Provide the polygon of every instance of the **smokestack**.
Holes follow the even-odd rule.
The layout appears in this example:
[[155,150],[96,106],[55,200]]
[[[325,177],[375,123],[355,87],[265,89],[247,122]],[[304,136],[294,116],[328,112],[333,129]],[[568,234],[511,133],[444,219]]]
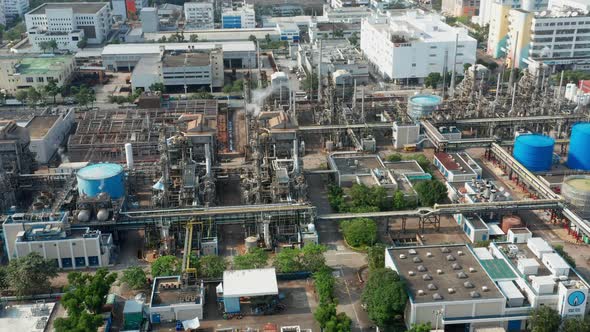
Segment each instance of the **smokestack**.
[[133,153],[132,144],[130,143],[126,143],[124,146],[127,166],[129,170],[133,169],[134,165]]
[[209,144],[205,144],[205,149],[206,167],[206,175],[209,176],[211,175],[211,159],[210,146]]

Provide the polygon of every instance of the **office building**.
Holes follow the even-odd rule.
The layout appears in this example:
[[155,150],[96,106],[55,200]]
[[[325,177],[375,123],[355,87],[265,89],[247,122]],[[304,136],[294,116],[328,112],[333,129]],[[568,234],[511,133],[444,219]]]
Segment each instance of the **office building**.
[[91,267],[101,267],[109,265],[113,246],[112,234],[103,234],[99,231],[91,230],[87,228],[71,230],[67,222],[67,213],[53,214],[28,214],[18,213],[7,217],[2,226],[6,244],[7,255],[10,260],[26,256],[32,252],[36,252],[46,259],[55,261],[56,266],[65,269],[71,269]]
[[441,21],[441,17],[435,14],[429,14],[419,11],[403,11],[398,13],[390,12],[386,15],[375,15],[362,20],[360,44],[363,53],[377,72],[387,79],[400,80],[411,79],[420,80],[434,72],[442,73],[450,70],[454,67],[457,72],[462,73],[464,63],[476,63],[476,40],[468,35],[466,29],[452,27]]
[[23,16],[29,9],[29,0],[5,0],[2,2],[3,6],[4,16],[7,22],[9,22]]
[[195,2],[184,2],[184,8],[185,24],[187,29],[203,30],[210,29],[214,29],[214,5],[212,1],[206,0],[207,1]]
[[[510,9],[523,9],[529,11],[541,11],[547,9],[549,5],[549,1],[547,0],[480,0],[479,13],[472,17],[472,21],[480,26],[484,26],[488,24],[492,25],[492,20],[497,20],[503,17],[499,15],[498,8],[493,7],[498,7],[506,6]],[[574,0],[563,0],[566,1],[576,1]]]
[[510,244],[492,242],[489,248],[473,248],[468,245],[434,245],[385,249],[385,266],[397,272],[404,281],[409,297],[404,317],[407,326],[429,322],[434,326],[448,330],[474,331],[486,328],[501,328],[507,331],[519,331],[524,329],[531,309],[546,306],[557,310],[562,317],[582,317],[587,311],[586,301],[588,292],[588,283],[584,280],[558,255],[546,244],[539,247],[540,238],[529,238],[526,243]]
[[222,13],[221,20],[223,29],[251,29],[256,27],[255,15],[255,11],[253,5],[244,4],[243,6],[235,8],[225,8]]
[[89,3],[82,2],[78,3],[46,3],[32,10],[25,15],[26,29],[31,43],[34,50],[41,51],[40,42],[56,40],[59,50],[65,50],[74,51],[78,50],[78,42],[86,40],[88,44],[101,44],[105,42],[111,30],[112,20],[110,6],[108,3]]
[[466,16],[470,17],[478,15],[480,6],[480,0],[442,0],[442,12],[448,15],[453,16]]
[[330,0],[330,4],[332,8],[337,8],[358,7],[363,7],[361,6],[367,7],[371,4],[369,0]]
[[142,23],[142,33],[154,33],[159,31],[159,24],[158,9],[154,7],[146,7],[141,10],[140,15],[140,19]]
[[43,87],[50,81],[54,81],[59,87],[70,81],[75,69],[74,57],[69,55],[61,55],[59,56],[25,57],[11,57],[0,59],[0,89],[4,89],[10,94],[14,94],[20,89],[26,89],[30,87],[38,88]]

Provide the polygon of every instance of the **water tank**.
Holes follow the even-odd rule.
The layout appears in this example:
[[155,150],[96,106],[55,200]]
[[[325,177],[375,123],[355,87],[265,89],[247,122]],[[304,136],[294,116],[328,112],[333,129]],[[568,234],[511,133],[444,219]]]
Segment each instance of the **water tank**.
[[87,166],[79,170],[77,174],[78,191],[81,196],[85,195],[89,197],[95,197],[103,192],[107,193],[111,198],[118,199],[124,195],[124,176],[123,167],[117,164],[107,163],[100,163]]
[[523,227],[521,218],[519,216],[515,215],[507,215],[502,218],[501,227],[502,231],[506,234],[507,234],[509,229],[512,228],[516,228]]
[[565,178],[561,188],[561,194],[568,202],[574,206],[582,218],[590,218],[590,175],[573,175]]
[[252,249],[257,247],[257,238],[253,236],[252,236],[245,238],[245,248],[248,252],[251,248]]
[[588,148],[590,145],[590,123],[579,123],[573,126],[570,138],[569,153],[568,152],[567,166],[572,169],[590,170],[590,153],[588,153]]
[[545,135],[533,134],[521,135],[516,138],[514,146],[513,155],[517,161],[518,161],[530,171],[546,171],[551,169],[553,154],[555,140]]
[[438,96],[434,95],[427,95],[424,94],[420,95],[416,95],[409,98],[407,109],[407,112],[410,117],[415,120],[428,116],[438,109],[442,102],[442,98]]

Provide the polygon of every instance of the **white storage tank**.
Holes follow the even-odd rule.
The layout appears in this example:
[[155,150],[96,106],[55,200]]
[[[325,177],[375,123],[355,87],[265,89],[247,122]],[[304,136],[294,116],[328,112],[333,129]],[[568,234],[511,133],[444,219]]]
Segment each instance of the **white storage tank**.
[[563,276],[568,276],[570,268],[569,264],[557,253],[548,253],[543,255],[542,261],[545,266],[551,271],[552,275],[556,277]]
[[542,260],[543,255],[549,253],[553,253],[553,248],[543,239],[539,237],[532,237],[534,238],[529,238],[527,241],[527,246],[533,253],[537,257]]
[[517,267],[520,272],[525,275],[535,275],[538,273],[538,269],[540,265],[535,259],[531,258],[522,258],[517,261]]

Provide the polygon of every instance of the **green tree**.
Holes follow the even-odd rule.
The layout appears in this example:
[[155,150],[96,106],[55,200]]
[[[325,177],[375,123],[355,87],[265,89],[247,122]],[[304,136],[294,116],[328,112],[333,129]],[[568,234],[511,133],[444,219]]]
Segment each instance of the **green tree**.
[[266,43],[270,43],[271,41],[271,39],[270,34],[266,34],[265,37],[265,39]]
[[324,332],[350,332],[352,329],[352,320],[345,313],[341,312],[331,318],[326,324]]
[[254,35],[250,35],[248,39],[249,41],[256,42],[257,40],[257,39]]
[[71,91],[74,95],[75,100],[81,107],[85,107],[92,103],[96,100],[95,91],[91,88],[86,87],[88,86],[83,85],[79,87],[76,87],[78,86],[72,87]]
[[304,270],[311,272],[319,271],[325,267],[325,258],[324,253],[328,250],[325,246],[317,244],[305,244],[301,250],[302,254],[301,260]]
[[95,274],[85,273],[75,271],[68,274],[68,290],[61,300],[64,307],[68,312],[68,316],[76,316],[85,311],[95,314],[101,313],[102,307],[106,301],[106,296],[109,292],[110,288],[117,278],[117,273],[111,273],[105,268],[99,268]]
[[8,272],[6,267],[0,266],[0,290],[5,289],[9,287]]
[[49,43],[48,41],[41,41],[40,43],[39,41],[39,45],[38,43],[40,49],[41,49],[44,54],[46,50],[50,48]]
[[19,40],[21,39],[23,34],[26,32],[26,28],[25,23],[21,21],[13,27],[7,31],[6,31],[5,35],[5,39],[13,41],[15,40]]
[[397,190],[394,194],[393,199],[393,209],[396,210],[404,210],[406,207],[406,202],[404,194],[401,190]]
[[121,278],[121,281],[127,284],[130,288],[135,289],[140,289],[144,288],[147,284],[147,280],[145,271],[141,267],[137,266],[132,266],[123,271],[123,274]]
[[22,89],[17,91],[15,97],[20,103],[25,104],[27,100],[28,96],[27,90],[24,90]]
[[325,267],[318,271],[313,274],[313,278],[316,291],[317,292],[320,304],[329,303],[333,302],[334,300],[333,292],[335,284],[335,278],[332,273],[332,270],[327,267]]
[[369,318],[379,327],[385,327],[392,326],[401,321],[407,300],[407,295],[404,289],[404,285],[399,276],[395,271],[385,268],[379,268],[371,271],[362,294],[362,301],[366,306]]
[[406,332],[429,332],[433,329],[429,321],[428,323],[416,324],[412,324],[411,328]]
[[192,42],[194,43],[198,42],[199,38],[197,34],[191,34],[189,39],[191,43]]
[[78,48],[83,49],[87,46],[87,37],[83,37],[79,42],[78,40],[77,46]]
[[469,63],[466,63],[464,64],[463,65],[464,72],[467,72],[470,67],[473,65]]
[[301,89],[305,91],[316,91],[318,88],[318,78],[317,73],[313,72],[311,75],[307,75],[301,84]]
[[50,284],[49,280],[57,275],[57,268],[54,261],[47,260],[37,253],[33,252],[26,256],[20,258],[14,259],[10,261],[6,271],[8,283],[13,290],[15,290],[17,296],[22,296],[47,292],[50,288]]
[[358,219],[347,220],[340,222],[340,227],[346,241],[350,246],[357,247],[372,246],[377,240],[377,226],[374,220],[366,218],[356,218]]
[[319,305],[314,313],[314,317],[315,319],[319,324],[322,329],[326,328],[326,324],[332,319],[332,317],[336,316],[336,304],[331,302],[327,302],[329,303],[324,303]]
[[149,88],[152,91],[158,91],[162,93],[166,92],[165,91],[165,87],[164,83],[158,82],[151,84]]
[[53,54],[57,48],[58,50],[58,45],[56,40],[50,40],[48,45],[49,47],[52,51]]
[[357,32],[355,32],[350,36],[352,37],[348,38],[349,41],[352,46],[358,46],[359,40],[360,39]]
[[416,184],[414,188],[418,195],[418,198],[422,206],[432,206],[436,203],[442,202],[447,196],[447,189],[445,185],[441,182],[437,180],[430,180],[428,181],[422,181]]
[[437,72],[432,72],[434,73],[431,73],[425,78],[424,83],[425,87],[431,87],[432,89],[436,89],[438,85],[442,80],[442,78],[441,74]]
[[162,36],[159,40],[158,38],[158,42],[161,43],[166,43],[167,41],[167,40],[166,36]]
[[199,266],[198,273],[202,276],[209,278],[218,278],[223,276],[223,272],[227,269],[227,261],[223,257],[214,255],[208,255],[200,258],[199,262]]
[[576,264],[575,259],[568,254],[564,249],[563,245],[554,245],[553,247],[556,252],[573,268],[576,268]]
[[590,332],[590,322],[587,317],[583,319],[581,318],[576,318],[572,317],[570,318],[566,318],[563,320],[561,332]]
[[56,104],[56,98],[62,91],[62,87],[58,86],[55,80],[51,79],[44,88],[45,91],[48,95],[53,97],[53,104]]
[[385,254],[386,246],[383,244],[376,244],[367,248],[367,260],[368,266],[370,271],[377,269],[384,268],[385,258]]
[[397,153],[393,153],[395,154],[388,155],[386,159],[387,161],[396,162],[401,161],[403,159],[401,154]]
[[284,248],[275,256],[274,265],[279,273],[289,273],[301,271],[303,270],[303,265],[300,259],[300,250],[291,248]]
[[529,323],[531,332],[553,332],[558,331],[559,327],[561,323],[561,318],[559,314],[556,310],[551,308],[547,306],[540,306],[540,307],[533,309],[530,313]]
[[342,188],[336,185],[330,185],[328,189],[328,199],[331,206],[335,211],[340,212],[346,212],[347,210],[347,206],[344,197],[344,192]]
[[174,256],[169,255],[165,256],[160,256],[152,263],[151,268],[151,273],[152,277],[166,276],[177,275],[181,272],[181,265],[179,259]]
[[99,327],[103,325],[104,321],[102,315],[98,314],[92,314],[88,312],[83,312],[76,316],[69,316],[66,318],[60,317],[55,320],[54,326],[56,332],[82,332],[97,331]]
[[349,195],[351,199],[351,207],[357,211],[353,212],[377,211],[387,210],[388,205],[387,192],[385,188],[381,186],[377,186],[369,187],[363,184],[354,184],[349,191]]
[[36,108],[37,104],[40,102],[42,97],[40,92],[37,89],[33,87],[29,87],[27,90],[27,102],[31,107]]
[[267,266],[268,257],[268,253],[264,249],[260,248],[252,248],[246,253],[242,255],[235,256],[233,262],[233,268],[237,270],[250,269],[255,269],[262,268]]

